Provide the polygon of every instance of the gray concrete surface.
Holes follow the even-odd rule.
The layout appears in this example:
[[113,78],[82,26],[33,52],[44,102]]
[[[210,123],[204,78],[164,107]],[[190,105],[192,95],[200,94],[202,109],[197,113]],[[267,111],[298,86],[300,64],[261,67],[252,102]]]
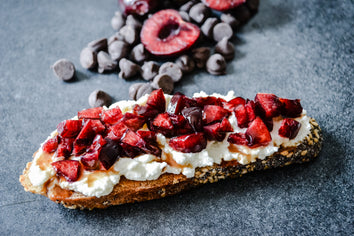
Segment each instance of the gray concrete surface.
[[[69,210],[42,197],[24,191],[18,180],[23,168],[41,143],[60,121],[73,116],[79,110],[88,107],[87,97],[92,91],[99,88],[111,94],[115,100],[127,99],[130,84],[137,81],[124,81],[115,74],[102,75],[84,70],[79,63],[79,52],[91,40],[113,34],[109,21],[117,7],[116,1],[47,1],[43,0],[19,1],[0,1],[0,9],[0,180],[0,235],[223,235],[353,235],[354,204],[353,199],[353,131],[354,5],[352,0],[334,1],[312,0],[263,0],[258,14],[238,33],[235,42],[237,53],[235,60],[228,66],[228,75],[216,77],[206,73],[190,74],[175,89],[189,95],[198,91],[226,93],[230,89],[235,90],[238,95],[251,98],[258,92],[271,92],[283,97],[300,98],[309,115],[316,118],[324,131],[324,147],[318,159],[312,163],[250,174],[238,179],[224,181],[160,200],[114,207],[106,210],[83,211]],[[66,58],[76,63],[78,80],[70,84],[57,80],[49,67],[59,58]]]

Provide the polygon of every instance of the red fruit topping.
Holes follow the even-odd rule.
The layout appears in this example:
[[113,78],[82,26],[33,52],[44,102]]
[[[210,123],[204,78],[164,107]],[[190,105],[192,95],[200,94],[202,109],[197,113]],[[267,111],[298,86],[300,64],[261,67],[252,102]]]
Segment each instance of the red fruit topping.
[[119,141],[124,134],[128,128],[124,123],[120,122],[115,125],[111,127],[110,127],[109,131],[107,135],[107,139],[108,138],[115,141]]
[[249,122],[253,121],[256,117],[256,106],[254,101],[247,101],[246,105],[245,103],[245,108],[247,112],[248,120]]
[[166,102],[164,94],[162,89],[157,89],[159,90],[154,90],[149,96],[147,100],[147,105],[158,110],[160,113],[165,112]]
[[194,153],[199,152],[205,148],[206,148],[207,143],[207,139],[205,137],[203,133],[196,133],[192,134],[189,134],[176,137],[170,139],[169,144],[171,147],[177,151],[185,153]]
[[98,160],[100,152],[102,148],[107,142],[102,136],[98,134],[95,137],[92,144],[85,155],[82,157],[81,158],[81,162],[84,166],[85,169],[89,169],[89,170],[93,169],[97,169],[99,167],[98,163],[99,164]]
[[156,0],[120,0],[118,1],[120,9],[127,15],[131,14],[144,15],[151,12],[157,5],[158,1]]
[[61,122],[60,122],[57,127],[57,132],[59,133],[60,137],[67,138],[72,138],[77,136],[80,131],[82,127],[82,121],[80,120],[66,120]]
[[[140,148],[139,153],[143,152],[144,153],[148,153],[158,156],[162,155],[161,154],[161,150],[158,148],[154,146],[150,145],[142,138],[134,132],[130,130],[128,130],[122,138],[121,142],[124,144],[131,145],[129,146],[136,148]],[[126,151],[125,149],[124,147],[124,151]]]
[[237,97],[227,102],[223,103],[223,107],[229,111],[230,112],[232,112],[234,109],[235,108],[239,105],[245,105],[246,101],[241,97]]
[[80,175],[80,165],[79,161],[73,160],[62,160],[60,161],[59,161],[51,163],[51,164],[57,173],[57,175],[62,176],[68,181],[71,182],[77,181]]
[[91,108],[84,110],[78,112],[78,118],[81,119],[100,119],[101,117],[102,111],[103,113],[103,108],[101,107],[94,107],[96,108]]
[[246,2],[246,0],[203,0],[203,3],[207,6],[215,10],[220,11],[224,11],[235,8],[236,7]]
[[135,132],[145,141],[148,143],[152,144],[156,144],[157,140],[156,133],[152,131],[137,130],[139,131]]
[[57,150],[57,157],[69,157],[71,154],[73,147],[73,143],[75,139],[73,138],[61,138]]
[[203,111],[203,120],[204,124],[208,124],[212,122],[222,120],[223,118],[228,116],[229,114],[228,110],[227,110],[220,106],[214,105],[205,105]]
[[121,120],[126,126],[134,131],[138,130],[140,128],[144,125],[145,121],[144,117],[136,115],[137,114],[129,113],[125,113],[122,118]]
[[235,115],[237,119],[237,123],[240,128],[244,128],[248,127],[249,120],[248,118],[248,114],[246,109],[244,105],[240,104],[242,105],[237,106],[234,111],[235,111]]
[[182,114],[188,122],[189,124],[195,132],[199,132],[203,130],[202,113],[202,109],[198,107],[185,107],[181,112]]
[[228,120],[228,119],[225,118],[221,121],[223,122],[216,123],[206,126],[202,127],[204,128],[204,132],[206,136],[209,140],[212,140],[223,141],[226,135],[226,132],[232,132],[233,130],[231,125]]
[[167,111],[168,113],[173,114],[180,114],[181,110],[185,107],[184,97],[186,96],[181,93],[177,92],[177,93],[173,95],[168,106]]
[[191,23],[185,22],[177,11],[170,9],[162,10],[156,13],[145,21],[140,34],[141,41],[145,47],[148,51],[155,55],[162,56],[168,56],[177,54],[182,52],[188,49],[196,42],[199,37],[200,33],[199,27]]
[[174,127],[179,128],[180,128],[184,127],[187,121],[184,117],[183,115],[179,115],[169,114],[171,120],[174,126]]
[[193,99],[197,102],[197,106],[201,107],[202,108],[206,105],[212,105],[223,106],[224,102],[225,103],[227,102],[223,99],[221,98],[211,97],[213,96],[210,96],[206,97],[198,97]]
[[104,169],[108,170],[115,162],[120,155],[122,155],[122,150],[119,144],[116,142],[110,139],[106,138],[106,145],[103,146],[99,155],[99,159]]
[[273,94],[259,93],[258,93],[255,98],[255,101],[262,114],[263,117],[268,118],[272,118],[280,115],[282,105],[277,96]]
[[175,132],[174,130],[174,126],[170,117],[168,113],[162,113],[158,115],[157,115],[155,119],[153,120],[152,125],[154,131],[161,133],[166,136],[168,137],[172,137],[173,136]]
[[111,125],[117,123],[122,117],[123,116],[120,108],[118,107],[108,110],[104,111],[101,118],[102,122],[106,123],[104,124],[109,124]]
[[56,136],[54,137],[49,139],[43,144],[43,148],[42,146],[44,152],[51,153],[55,151],[56,151],[57,147],[58,147],[58,143],[59,139],[58,136]]
[[281,98],[279,98],[279,99],[283,106],[282,107],[281,114],[286,117],[295,118],[300,116],[302,112],[303,109],[300,103],[300,100],[298,99],[293,100]]
[[265,146],[266,145],[272,140],[269,132],[266,125],[264,123],[260,117],[258,117],[253,121],[251,122],[245,134],[248,142],[251,147]]
[[148,105],[143,106],[137,105],[135,105],[133,109],[133,113],[139,116],[141,116],[145,118],[145,120],[151,119],[155,117],[156,117],[157,114],[159,114],[159,111],[156,109]]
[[267,128],[269,131],[270,133],[273,129],[273,119],[263,119],[264,124],[268,127]]
[[298,121],[292,119],[286,118],[285,118],[282,122],[278,132],[280,136],[287,138],[292,139],[296,137],[300,129],[301,125]]
[[248,140],[247,142],[246,135],[243,133],[232,133],[234,134],[230,134],[228,138],[228,142],[233,143],[231,144],[244,145],[248,145]]

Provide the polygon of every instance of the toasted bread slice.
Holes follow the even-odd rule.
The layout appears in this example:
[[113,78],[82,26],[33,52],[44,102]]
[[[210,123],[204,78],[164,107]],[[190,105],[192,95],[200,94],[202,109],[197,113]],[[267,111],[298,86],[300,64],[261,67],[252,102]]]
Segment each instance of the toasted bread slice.
[[322,144],[322,133],[320,127],[314,119],[310,119],[311,131],[297,146],[291,147],[280,147],[279,151],[267,157],[263,160],[258,159],[246,165],[242,165],[234,161],[223,162],[212,166],[197,168],[193,178],[188,178],[181,174],[175,174],[165,173],[155,180],[145,181],[133,181],[122,177],[119,183],[115,185],[113,190],[110,194],[100,197],[89,197],[77,192],[63,189],[57,185],[56,181],[49,181],[45,188],[37,187],[32,185],[28,175],[31,163],[28,163],[24,172],[20,177],[20,181],[26,191],[46,196],[50,199],[67,207],[73,209],[77,208],[82,209],[105,208],[114,205],[137,202],[161,198],[166,196],[173,195],[199,185],[209,183],[213,183],[219,180],[232,177],[238,177],[255,170],[265,170],[271,168],[281,167],[296,163],[301,163],[311,161],[319,154]]

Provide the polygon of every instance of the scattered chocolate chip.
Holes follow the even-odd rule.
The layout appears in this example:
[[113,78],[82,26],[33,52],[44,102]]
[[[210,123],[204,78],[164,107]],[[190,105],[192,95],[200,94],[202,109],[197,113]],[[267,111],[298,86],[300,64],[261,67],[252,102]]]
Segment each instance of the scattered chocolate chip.
[[195,67],[195,64],[193,60],[187,55],[181,55],[175,62],[175,64],[179,66],[183,73],[189,73],[193,71]]
[[74,64],[66,59],[60,59],[53,64],[52,68],[54,72],[55,75],[60,79],[64,81],[69,81],[74,78],[75,72],[75,68]]
[[129,60],[125,58],[122,58],[119,62],[119,66],[120,70],[119,77],[124,79],[128,79],[133,77],[140,71],[140,67],[136,64]]
[[240,24],[240,23],[235,17],[230,14],[226,13],[222,13],[220,17],[221,21],[222,21],[230,25],[233,30],[237,29],[237,28]]
[[109,54],[103,51],[100,51],[97,55],[98,68],[98,72],[101,73],[107,72],[115,70],[117,66],[117,62],[113,60]]
[[196,64],[197,68],[204,68],[207,61],[210,55],[210,48],[208,47],[199,47],[201,48],[197,48],[193,50],[192,51],[192,57]]
[[136,99],[138,99],[146,94],[150,94],[154,89],[153,88],[149,83],[146,83],[144,84],[140,87],[139,88],[136,95]]
[[167,74],[158,74],[153,80],[153,81],[151,84],[152,87],[156,89],[162,88],[160,89],[162,89],[164,93],[171,94],[174,88],[174,82],[172,78]]
[[247,0],[246,3],[246,4],[249,9],[249,10],[253,11],[257,11],[259,6],[260,1],[258,0]]
[[100,51],[107,51],[107,45],[108,47],[107,38],[102,38],[97,40],[92,41],[87,45],[88,47],[93,49],[93,52],[94,50],[97,54]]
[[208,18],[201,27],[201,31],[202,31],[204,35],[210,38],[213,38],[213,30],[214,26],[218,23],[218,19],[214,17],[210,17],[212,18]]
[[115,14],[111,20],[111,25],[113,29],[117,31],[121,29],[124,25],[125,24],[125,20],[123,15],[120,11],[116,11]]
[[214,40],[218,42],[222,40],[225,36],[228,40],[229,39],[233,36],[233,31],[230,25],[226,23],[223,22],[221,23],[216,24],[214,28],[213,29],[213,36]]
[[126,19],[126,25],[131,26],[136,30],[140,30],[142,26],[141,22],[134,16],[132,15],[128,15]]
[[135,83],[131,85],[129,89],[129,97],[134,100],[137,100],[136,96],[137,94],[137,92],[141,86],[145,84],[146,83]]
[[191,19],[188,13],[184,11],[180,11],[179,13],[183,20],[186,21],[190,22],[191,20]]
[[87,47],[83,49],[80,54],[80,64],[81,64],[83,68],[90,69],[94,69],[97,65],[97,53],[91,48],[90,48]]
[[196,1],[192,0],[193,1],[189,1],[182,5],[179,9],[179,11],[189,12],[192,7],[192,6],[196,4]]
[[149,58],[149,54],[147,50],[145,49],[144,45],[140,43],[141,44],[136,45],[133,49],[131,53],[131,59],[136,62],[139,63],[141,63]]
[[208,60],[206,66],[207,70],[210,74],[217,75],[221,75],[226,73],[226,62],[224,58],[221,54],[213,54]]
[[101,90],[94,90],[89,96],[88,101],[90,106],[93,107],[100,107],[105,106],[107,107],[111,105],[112,101],[111,96],[105,92]]
[[241,22],[245,22],[249,20],[251,17],[251,13],[247,6],[244,4],[241,5],[236,8],[235,9],[233,13],[233,14],[237,20]]
[[108,41],[108,45],[109,45],[115,41],[124,41],[124,39],[122,35],[120,34],[118,33],[120,32],[116,32],[115,34],[110,37],[109,37],[107,41]]
[[173,80],[175,82],[176,82],[180,81],[183,75],[182,71],[179,67],[179,66],[174,63],[170,62],[165,62],[167,63],[162,64],[160,68],[159,69],[159,74],[166,74],[170,76]]
[[129,45],[126,43],[122,41],[115,41],[110,44],[109,43],[108,51],[110,55],[113,60],[117,61],[128,55],[129,51]]
[[211,13],[209,8],[207,7],[202,3],[199,3],[192,6],[189,11],[189,14],[191,18],[192,19],[199,24],[201,24],[209,17]]
[[228,60],[232,60],[234,58],[235,50],[234,46],[233,44],[229,42],[227,38],[224,38],[216,44],[215,48],[215,52],[221,54],[228,62]]
[[138,33],[137,32],[132,26],[126,25],[119,30],[119,33],[122,37],[124,41],[131,45],[135,44],[137,41],[139,37]]
[[148,81],[153,79],[158,73],[159,69],[159,65],[152,61],[147,61],[149,62],[144,62],[143,66],[141,68],[141,76],[144,78],[142,79],[148,80]]

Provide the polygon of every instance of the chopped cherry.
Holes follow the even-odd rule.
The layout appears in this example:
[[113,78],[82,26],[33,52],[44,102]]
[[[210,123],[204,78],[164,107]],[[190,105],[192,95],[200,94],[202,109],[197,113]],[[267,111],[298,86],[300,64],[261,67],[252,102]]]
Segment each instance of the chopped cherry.
[[204,149],[205,149],[207,144],[207,140],[204,135],[203,133],[199,132],[200,133],[196,133],[184,135],[176,137],[170,139],[169,144],[171,147],[177,151],[185,153],[194,153],[199,152]]
[[64,157],[66,158],[70,156],[72,152],[73,147],[73,143],[75,139],[73,138],[61,138],[57,150],[57,157]]
[[133,113],[144,118],[146,120],[151,119],[155,117],[159,114],[159,111],[156,109],[148,105],[141,106],[139,105],[135,105],[133,109]]
[[148,153],[158,156],[162,155],[161,154],[161,150],[158,148],[154,146],[150,145],[142,138],[134,132],[130,130],[128,130],[123,137],[121,141],[123,143],[129,145],[133,147],[138,148],[144,153]]
[[296,137],[301,127],[301,124],[297,121],[289,118],[285,118],[282,122],[278,132],[280,136],[287,138],[292,139]]
[[172,137],[175,133],[174,126],[170,117],[168,113],[162,113],[158,115],[157,115],[153,121],[152,123],[152,127],[153,131],[159,132],[168,137]]
[[57,173],[57,175],[62,176],[68,181],[71,182],[77,181],[80,175],[80,165],[79,161],[73,160],[60,160],[62,161],[58,161],[51,163],[51,164]]
[[185,95],[181,93],[178,92],[174,94],[171,99],[167,109],[167,112],[171,114],[180,114],[181,110],[184,108],[185,104],[184,99]]
[[104,122],[106,124],[112,125],[118,122],[122,117],[123,116],[120,108],[119,107],[115,107],[117,108],[114,108],[104,111],[101,117],[102,122]]
[[157,140],[156,133],[152,131],[138,130],[136,133],[145,141],[148,143],[152,144],[156,144],[157,142]]
[[189,123],[195,132],[199,132],[203,130],[202,113],[202,109],[198,107],[185,107],[181,112],[182,114]]
[[234,134],[230,134],[228,138],[228,142],[233,143],[231,144],[244,145],[248,145],[248,140],[247,142],[246,135],[243,133],[232,133]]
[[251,147],[255,147],[268,145],[268,144],[272,139],[267,127],[259,116],[253,121],[251,122],[245,134],[248,142]]
[[224,99],[211,96],[207,96],[209,97],[197,97],[193,99],[197,102],[197,106],[202,107],[202,108],[206,105],[212,105],[223,106],[224,103],[226,103],[226,99],[225,101]]
[[204,132],[206,136],[209,140],[223,141],[226,135],[226,132],[232,132],[233,130],[231,125],[227,118],[225,118],[220,122],[219,122],[206,126],[202,127],[204,128]]
[[240,128],[244,128],[248,127],[249,120],[248,118],[248,114],[246,109],[244,105],[240,104],[242,105],[237,106],[234,111],[235,111],[235,115],[237,119],[237,123]]
[[293,100],[281,98],[279,98],[279,99],[283,106],[282,107],[281,114],[286,117],[295,118],[300,116],[302,112],[303,109],[300,103],[300,100],[298,99]]
[[245,105],[245,108],[247,112],[248,120],[250,122],[252,122],[256,117],[257,112],[256,105],[254,101],[250,100],[251,101],[247,101]]
[[125,113],[122,118],[121,120],[126,126],[134,131],[138,130],[140,128],[144,125],[145,121],[145,119],[141,116],[131,113]]
[[100,152],[102,148],[107,142],[100,134],[96,135],[91,146],[90,147],[83,157],[81,157],[81,162],[84,166],[85,169],[97,169],[99,165],[98,166],[99,162],[98,161]]
[[99,158],[100,162],[104,168],[104,169],[108,170],[116,161],[122,153],[122,150],[119,144],[116,142],[110,139],[106,138],[105,140],[107,143],[103,146],[99,155]]
[[151,106],[151,107],[156,109],[161,113],[165,112],[166,104],[166,102],[164,94],[162,89],[157,89],[159,90],[154,90],[149,96],[147,101],[147,105]]
[[49,139],[44,143],[42,148],[44,152],[51,153],[57,150],[59,138],[60,137],[56,136],[54,137]]
[[246,103],[245,99],[244,99],[241,97],[237,97],[227,102],[223,103],[223,108],[227,109],[230,113],[231,112],[239,105],[245,105]]
[[116,124],[115,125],[110,127],[107,136],[110,139],[115,141],[119,141],[124,134],[128,128],[123,122],[120,122]]
[[280,115],[282,105],[277,96],[273,94],[259,93],[258,93],[255,98],[255,103],[256,101],[257,106],[262,114],[262,117],[268,118],[272,118]]
[[203,111],[203,120],[204,124],[209,124],[209,123],[222,120],[224,118],[229,116],[229,111],[220,106],[214,105],[205,105]]
[[80,120],[66,120],[61,122],[60,122],[57,127],[57,131],[61,138],[72,138],[76,137],[79,133],[82,127],[82,121]]
[[101,107],[94,107],[96,108],[91,108],[84,110],[78,112],[78,118],[81,119],[100,119],[101,117],[102,111],[103,113],[103,108]]

